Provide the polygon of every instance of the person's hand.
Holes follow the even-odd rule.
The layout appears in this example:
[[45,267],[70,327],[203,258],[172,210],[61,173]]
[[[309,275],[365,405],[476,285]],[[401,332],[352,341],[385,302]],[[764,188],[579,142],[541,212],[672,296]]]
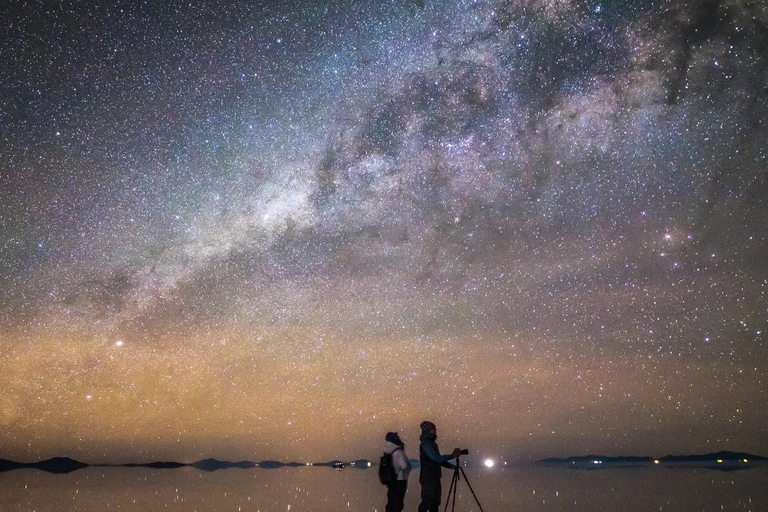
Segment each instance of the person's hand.
[[452,458],[454,458],[454,459],[459,457],[461,453],[461,449],[459,448],[455,448],[452,453]]

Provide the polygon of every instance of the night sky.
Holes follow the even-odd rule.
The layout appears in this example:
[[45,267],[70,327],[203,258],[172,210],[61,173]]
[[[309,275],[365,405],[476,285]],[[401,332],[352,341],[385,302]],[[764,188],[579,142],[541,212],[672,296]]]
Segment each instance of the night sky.
[[323,460],[378,456],[385,432],[399,429],[410,456],[416,456],[420,421],[436,422],[442,451],[458,446],[511,461],[589,453],[663,456],[733,449],[768,455],[768,9],[764,1],[598,0],[451,0],[295,2],[153,1],[98,2],[9,0],[0,6],[0,457],[26,461],[63,455],[90,462],[221,459]]

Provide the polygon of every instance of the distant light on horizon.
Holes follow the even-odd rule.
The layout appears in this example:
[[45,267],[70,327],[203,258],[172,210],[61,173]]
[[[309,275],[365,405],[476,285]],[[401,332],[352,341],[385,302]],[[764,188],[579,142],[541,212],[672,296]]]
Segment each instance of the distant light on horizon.
[[490,468],[494,466],[494,460],[490,459],[485,459],[484,464],[486,467]]

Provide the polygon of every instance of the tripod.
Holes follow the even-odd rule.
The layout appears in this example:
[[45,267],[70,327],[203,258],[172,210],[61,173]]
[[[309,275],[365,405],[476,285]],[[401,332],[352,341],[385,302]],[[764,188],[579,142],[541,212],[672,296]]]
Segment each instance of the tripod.
[[481,512],[484,512],[474,491],[463,469],[460,465],[459,457],[457,457],[455,461],[455,467],[446,502],[444,512],[447,512],[449,501],[452,505],[452,512],[455,512],[456,495],[460,478],[460,474],[463,475],[464,479],[472,494]]

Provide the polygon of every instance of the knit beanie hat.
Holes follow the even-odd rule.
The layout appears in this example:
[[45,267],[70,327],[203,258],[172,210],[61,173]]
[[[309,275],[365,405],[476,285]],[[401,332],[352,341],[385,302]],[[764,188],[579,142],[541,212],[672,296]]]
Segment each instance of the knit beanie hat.
[[422,432],[423,433],[427,433],[431,430],[436,427],[435,424],[429,421],[423,421],[420,425]]
[[388,432],[386,435],[386,441],[394,443],[394,444],[402,446],[403,444],[397,432]]

